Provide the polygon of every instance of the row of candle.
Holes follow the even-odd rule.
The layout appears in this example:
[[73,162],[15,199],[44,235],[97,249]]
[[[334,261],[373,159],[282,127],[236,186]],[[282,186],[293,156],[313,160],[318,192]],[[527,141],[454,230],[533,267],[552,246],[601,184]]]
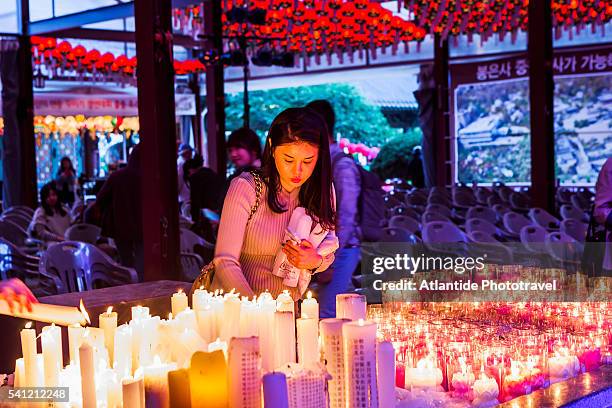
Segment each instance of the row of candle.
[[268,292],[252,299],[241,298],[233,292],[222,294],[199,290],[194,293],[190,309],[186,293],[176,293],[171,297],[172,314],[166,319],[150,315],[147,307],[133,306],[131,322],[118,326],[117,313],[110,309],[99,316],[100,328],[75,325],[68,326],[68,344],[70,363],[63,367],[61,328],[54,325],[44,327],[41,334],[42,354],[38,354],[35,329],[28,327],[21,331],[23,357],[16,362],[14,386],[65,386],[70,388],[70,406],[83,407],[140,407],[144,406],[167,407],[259,407],[266,398],[260,390],[276,393],[277,388],[286,389],[287,398],[270,397],[266,407],[277,408],[293,407],[312,408],[325,407],[329,392],[332,408],[395,406],[395,352],[390,342],[377,343],[377,325],[366,320],[366,301],[362,295],[339,295],[337,300],[338,318],[318,320],[318,303],[310,296],[302,302],[301,316],[296,319],[294,302],[286,292],[274,299]]
[[378,323],[380,339],[391,341],[396,346],[397,358],[396,385],[410,389],[417,387],[432,387],[451,392],[455,396],[480,403],[492,399],[505,401],[595,368],[612,360],[612,314],[608,303],[396,303],[369,307],[369,317]]

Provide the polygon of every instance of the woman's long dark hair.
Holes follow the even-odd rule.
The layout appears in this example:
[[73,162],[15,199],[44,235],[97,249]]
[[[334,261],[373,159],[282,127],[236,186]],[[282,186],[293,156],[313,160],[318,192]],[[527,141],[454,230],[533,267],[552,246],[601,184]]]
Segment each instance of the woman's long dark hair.
[[73,175],[76,175],[76,171],[75,170],[72,162],[70,158],[66,156],[63,156],[60,161],[60,165],[57,172],[57,176],[60,176],[63,172],[64,171],[63,166],[64,161],[68,161],[70,165],[70,170],[72,170]]
[[[63,208],[61,203],[59,199],[59,195],[54,183],[47,183],[41,188],[40,193],[41,206],[42,206],[47,216],[52,216],[56,213],[58,213],[62,216],[66,216],[66,212]],[[52,190],[58,197],[55,207],[50,207],[46,201],[49,196]]]
[[269,130],[262,158],[262,174],[268,189],[267,202],[272,211],[279,213],[287,211],[280,202],[278,194],[281,190],[280,177],[274,161],[273,152],[277,146],[297,142],[303,142],[318,146],[319,150],[317,162],[311,176],[301,187],[299,194],[299,202],[306,210],[307,214],[327,230],[335,230],[335,204],[332,197],[332,175],[328,133],[326,124],[321,116],[311,109],[305,108],[289,108],[280,113],[274,120]]
[[236,148],[243,148],[251,153],[254,153],[257,159],[261,160],[262,153],[261,144],[260,140],[256,133],[251,129],[246,127],[242,127],[232,132],[229,137],[227,143],[226,148],[228,149],[233,147]]

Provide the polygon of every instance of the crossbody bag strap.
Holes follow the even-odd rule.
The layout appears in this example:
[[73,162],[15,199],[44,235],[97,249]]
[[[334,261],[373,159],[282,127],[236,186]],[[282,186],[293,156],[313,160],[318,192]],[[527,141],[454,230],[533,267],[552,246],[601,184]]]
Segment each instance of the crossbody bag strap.
[[255,202],[251,208],[247,223],[249,222],[257,211],[260,204],[263,187],[263,182],[260,175],[258,171],[252,170],[250,172],[254,178],[255,184],[256,199]]

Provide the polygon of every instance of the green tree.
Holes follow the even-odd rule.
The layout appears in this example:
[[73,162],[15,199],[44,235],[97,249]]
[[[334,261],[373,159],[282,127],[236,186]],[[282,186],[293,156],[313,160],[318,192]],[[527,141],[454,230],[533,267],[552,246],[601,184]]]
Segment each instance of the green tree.
[[[378,107],[370,105],[353,86],[346,84],[326,84],[306,87],[302,86],[289,88],[255,91],[249,92],[250,116],[250,127],[258,133],[263,139],[274,117],[286,108],[303,106],[316,99],[326,99],[333,105],[336,115],[336,125],[335,132],[355,143],[362,143],[368,146],[381,146],[402,131],[392,128]],[[226,111],[226,127],[229,132],[243,126],[243,93],[238,93],[226,96],[227,104]]]
[[375,160],[372,163],[370,169],[379,176],[382,180],[396,177],[407,180],[411,180],[412,176],[408,170],[408,166],[413,158],[412,151],[414,147],[421,144],[422,134],[420,128],[414,128],[405,134],[396,136],[389,140],[381,149]]

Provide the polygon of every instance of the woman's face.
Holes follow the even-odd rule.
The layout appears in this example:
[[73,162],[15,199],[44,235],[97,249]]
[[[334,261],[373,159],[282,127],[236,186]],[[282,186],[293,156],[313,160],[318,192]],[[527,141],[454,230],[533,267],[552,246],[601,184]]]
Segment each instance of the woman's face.
[[71,162],[69,160],[65,159],[66,160],[63,160],[61,164],[62,170],[69,170],[71,166]]
[[228,151],[230,159],[234,165],[238,168],[243,168],[251,165],[255,160],[255,154],[242,147],[229,147]]
[[54,190],[50,190],[47,198],[46,199],[46,203],[52,208],[56,206],[58,199],[58,197],[55,191]]
[[277,146],[274,150],[274,157],[276,168],[279,174],[282,187],[289,191],[291,191],[303,185],[311,176],[315,168],[318,159],[319,147],[310,143],[302,142],[294,142]]

